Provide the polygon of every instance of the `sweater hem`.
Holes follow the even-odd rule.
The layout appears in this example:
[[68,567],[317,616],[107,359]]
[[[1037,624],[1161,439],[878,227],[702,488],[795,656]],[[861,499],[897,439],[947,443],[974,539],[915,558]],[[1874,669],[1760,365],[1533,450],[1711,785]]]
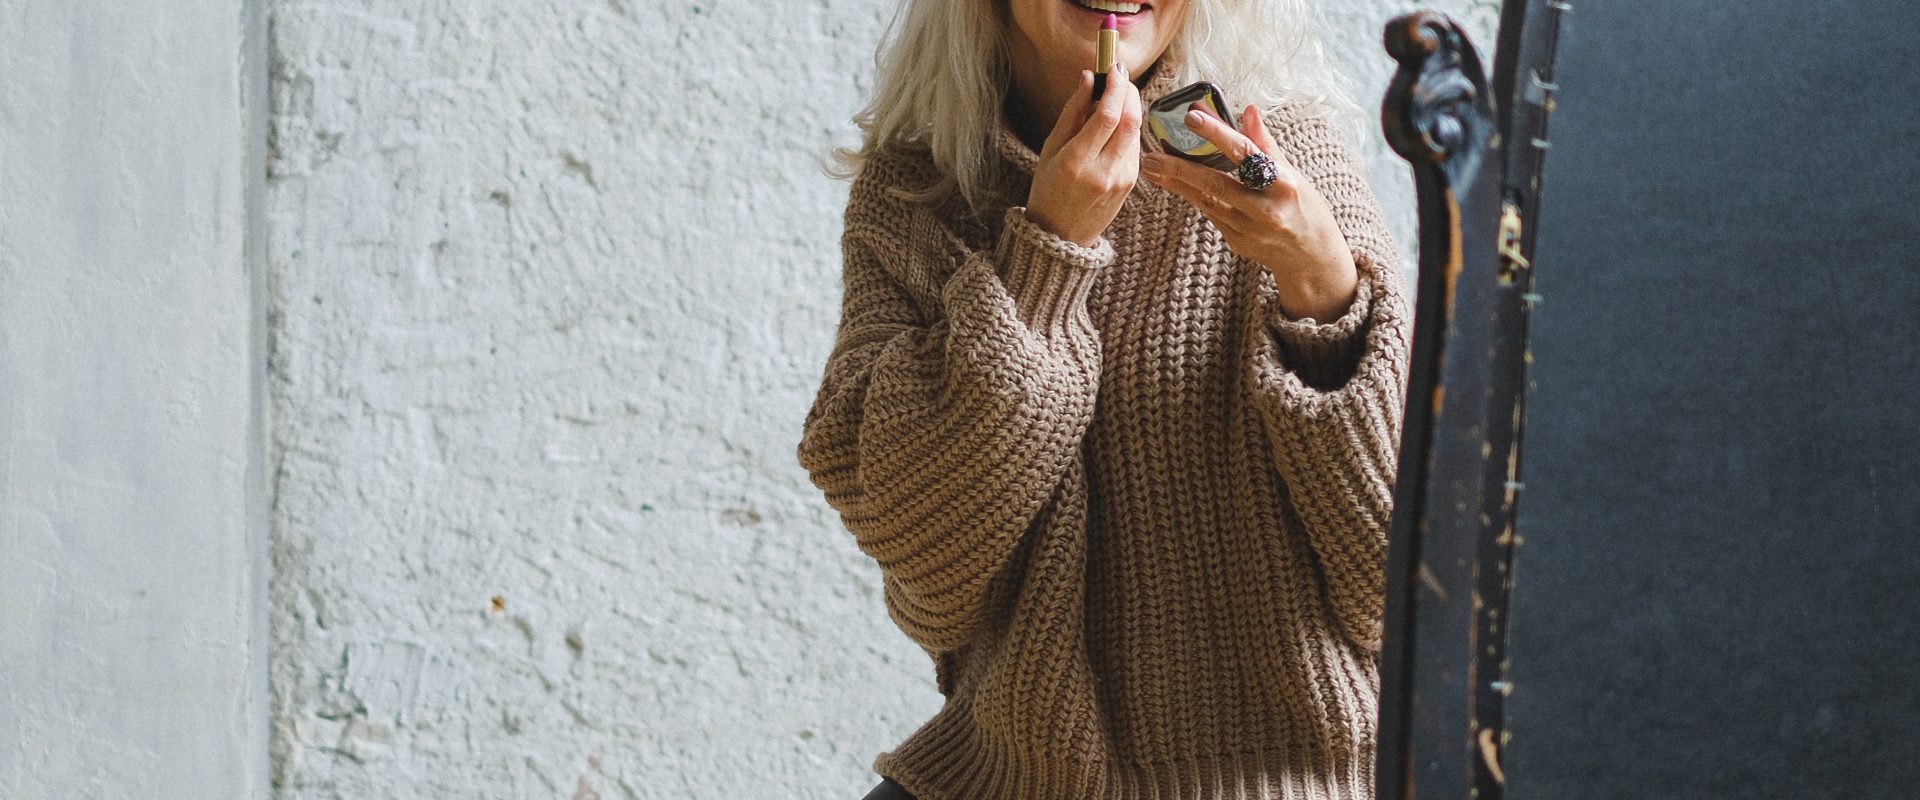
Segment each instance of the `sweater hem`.
[[1261,288],[1266,304],[1266,323],[1279,340],[1284,359],[1308,386],[1324,390],[1337,389],[1351,378],[1366,346],[1367,323],[1371,316],[1379,270],[1385,267],[1374,263],[1364,250],[1352,250],[1356,261],[1358,276],[1355,298],[1340,318],[1322,322],[1311,318],[1295,319],[1288,317],[1278,304],[1277,291],[1270,286],[1270,280],[1263,280]]
[[1014,206],[1005,212],[1003,229],[995,252],[1005,290],[1013,297],[1020,320],[1049,339],[1064,335],[1076,324],[1090,332],[1091,324],[1086,308],[1088,293],[1099,271],[1113,262],[1116,254],[1110,242],[1103,237],[1091,248],[1057,237],[1026,217],[1024,207]]
[[952,702],[897,749],[879,756],[872,765],[875,772],[898,782],[920,800],[1373,800],[1373,748],[1349,756],[1312,749],[1279,748],[1130,761],[1123,764],[1096,757],[1047,754],[1039,745],[993,741],[976,734],[962,702]]

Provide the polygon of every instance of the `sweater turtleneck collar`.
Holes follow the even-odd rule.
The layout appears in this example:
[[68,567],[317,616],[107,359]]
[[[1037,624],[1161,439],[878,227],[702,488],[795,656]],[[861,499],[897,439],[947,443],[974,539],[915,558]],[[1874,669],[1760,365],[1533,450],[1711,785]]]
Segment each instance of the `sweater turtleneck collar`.
[[[1176,82],[1182,64],[1175,50],[1170,47],[1149,69],[1146,82],[1139,87],[1143,108],[1180,87]],[[1022,173],[1032,174],[1039,158],[1038,154],[1021,140],[1008,123],[1006,115],[1002,112],[993,136],[995,149],[1011,164]],[[1146,126],[1142,125],[1143,147],[1151,148],[1150,136],[1146,132]]]

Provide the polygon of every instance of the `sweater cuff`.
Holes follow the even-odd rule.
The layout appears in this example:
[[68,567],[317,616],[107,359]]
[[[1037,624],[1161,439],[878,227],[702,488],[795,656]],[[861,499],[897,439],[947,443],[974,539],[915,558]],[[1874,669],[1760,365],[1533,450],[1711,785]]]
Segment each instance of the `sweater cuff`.
[[1271,274],[1262,277],[1261,290],[1266,299],[1266,319],[1268,327],[1278,339],[1284,363],[1309,386],[1325,390],[1337,389],[1351,378],[1366,346],[1366,334],[1381,267],[1362,249],[1353,251],[1359,278],[1355,298],[1343,316],[1328,322],[1319,322],[1310,318],[1295,320],[1281,310]]
[[1092,247],[1085,247],[1052,234],[1029,219],[1024,206],[1013,206],[1006,211],[995,253],[1003,284],[1014,299],[1021,319],[1035,330],[1049,336],[1064,332],[1075,313],[1084,313],[1087,294],[1099,270],[1109,265],[1116,258],[1116,252],[1104,236]]

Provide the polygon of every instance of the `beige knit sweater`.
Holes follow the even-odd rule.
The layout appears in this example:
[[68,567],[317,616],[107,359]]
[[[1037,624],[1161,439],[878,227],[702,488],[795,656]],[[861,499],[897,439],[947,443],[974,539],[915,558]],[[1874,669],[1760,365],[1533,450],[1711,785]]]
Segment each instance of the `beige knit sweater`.
[[[1269,272],[1227,251],[1217,230],[1178,196],[1141,181],[1097,246],[1088,249],[1043,232],[1017,206],[972,225],[955,211],[897,199],[887,189],[928,185],[939,175],[924,153],[889,152],[869,161],[853,184],[845,216],[843,317],[797,452],[800,461],[881,573],[890,618],[931,655],[945,707],[873,767],[924,800],[1050,800],[1272,798],[1371,798],[1386,545],[1411,323],[1392,243],[1356,160],[1325,122],[1282,107],[1267,116],[1277,142],[1328,199],[1360,267],[1360,291],[1348,314],[1329,323],[1289,319],[1280,311]],[[1003,126],[996,137],[1009,197],[1024,198],[1036,154]],[[1142,89],[1147,102],[1175,88],[1163,68]]]

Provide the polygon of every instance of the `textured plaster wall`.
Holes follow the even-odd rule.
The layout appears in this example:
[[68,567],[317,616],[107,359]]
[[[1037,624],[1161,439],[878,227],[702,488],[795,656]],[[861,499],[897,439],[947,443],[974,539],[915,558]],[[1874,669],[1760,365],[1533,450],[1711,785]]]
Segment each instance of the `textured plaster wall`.
[[264,323],[255,290],[263,281],[257,209],[262,180],[265,67],[262,7],[242,0],[0,0],[0,796],[12,800],[195,800],[262,797],[267,790],[266,498],[260,413]]
[[[838,220],[846,187],[819,174],[820,154],[855,135],[847,120],[870,85],[872,49],[893,6],[880,0],[793,3],[479,0],[280,0],[274,5],[270,182],[273,446],[273,731],[277,795],[298,798],[853,798],[866,790],[872,756],[906,736],[938,703],[926,657],[887,622],[873,568],[793,460],[794,443],[831,342],[838,309]],[[1332,47],[1376,100],[1389,66],[1378,43],[1381,24],[1406,3],[1358,0],[1330,5]],[[1381,191],[1411,231],[1404,168],[1373,147]],[[1491,41],[1493,4],[1451,0],[1431,5],[1460,13]]]

